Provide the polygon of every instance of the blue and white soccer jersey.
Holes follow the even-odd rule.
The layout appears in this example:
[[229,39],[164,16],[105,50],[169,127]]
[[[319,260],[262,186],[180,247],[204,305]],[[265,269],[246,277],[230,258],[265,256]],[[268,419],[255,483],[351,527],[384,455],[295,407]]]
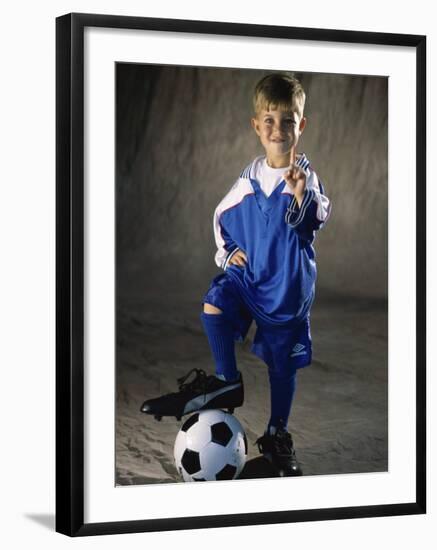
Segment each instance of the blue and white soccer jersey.
[[[218,250],[215,256],[216,264],[225,271],[214,279],[203,300],[221,309],[234,323],[236,339],[244,339],[253,319],[257,322],[257,330],[252,349],[273,370],[287,366],[298,368],[306,366],[311,362],[311,339],[309,325],[309,311],[314,298],[316,274],[315,253],[312,245],[315,232],[323,226],[330,214],[330,203],[316,174],[303,154],[297,156],[296,164],[304,170],[307,178],[306,189],[300,209],[287,183],[280,177],[276,186],[266,196],[261,178],[266,164],[265,157],[257,157],[242,173],[237,181],[218,206],[214,214],[214,234]],[[240,249],[246,253],[247,262],[244,268],[229,263],[233,255]]]

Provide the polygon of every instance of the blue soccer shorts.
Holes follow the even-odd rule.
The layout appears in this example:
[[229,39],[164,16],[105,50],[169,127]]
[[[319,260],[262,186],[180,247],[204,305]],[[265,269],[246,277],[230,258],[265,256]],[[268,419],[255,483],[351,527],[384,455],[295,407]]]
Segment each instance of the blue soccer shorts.
[[279,374],[305,367],[310,365],[312,357],[312,346],[310,330],[309,316],[295,326],[289,327],[274,325],[266,325],[265,320],[260,324],[245,304],[243,299],[236,286],[225,272],[214,278],[202,301],[202,305],[208,303],[220,309],[232,325],[234,329],[234,340],[239,341],[244,341],[252,322],[255,321],[257,327],[251,351],[253,353],[266,363],[271,374],[275,373]]

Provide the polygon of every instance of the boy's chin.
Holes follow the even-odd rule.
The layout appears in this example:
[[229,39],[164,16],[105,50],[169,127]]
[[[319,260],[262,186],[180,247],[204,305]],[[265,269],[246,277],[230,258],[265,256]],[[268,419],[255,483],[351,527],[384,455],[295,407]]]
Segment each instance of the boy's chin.
[[286,143],[276,143],[272,142],[269,146],[270,151],[278,155],[283,155],[290,154],[292,148],[293,147]]

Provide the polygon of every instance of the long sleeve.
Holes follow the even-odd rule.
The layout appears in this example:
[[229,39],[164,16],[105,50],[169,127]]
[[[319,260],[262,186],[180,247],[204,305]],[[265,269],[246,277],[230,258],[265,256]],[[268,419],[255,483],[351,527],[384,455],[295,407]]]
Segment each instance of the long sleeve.
[[217,251],[215,255],[215,262],[217,266],[225,270],[232,256],[236,253],[239,248],[222,225],[220,221],[220,214],[221,212],[218,206],[214,214],[214,219],[213,223],[215,240],[217,248]]
[[241,206],[241,203],[249,196],[255,194],[249,179],[240,176],[216,208],[213,219],[213,228],[217,251],[215,255],[215,261],[216,265],[224,270],[228,267],[229,262],[233,255],[240,249],[239,246],[245,246],[235,242],[235,236],[239,231],[241,236],[242,226],[236,228],[235,223],[231,232],[229,226],[223,222],[235,208]]
[[285,214],[285,220],[298,234],[303,239],[311,242],[314,238],[314,231],[318,230],[323,227],[329,217],[331,210],[331,202],[324,193],[324,189],[315,172],[311,171],[307,178],[307,185],[300,209],[294,196]]

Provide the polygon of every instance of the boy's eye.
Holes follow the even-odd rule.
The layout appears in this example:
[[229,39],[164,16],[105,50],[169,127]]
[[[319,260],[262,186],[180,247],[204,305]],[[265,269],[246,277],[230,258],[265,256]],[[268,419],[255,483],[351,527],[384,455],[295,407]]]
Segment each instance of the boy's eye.
[[[285,118],[287,119],[283,119],[282,123],[288,125],[295,125],[296,123],[296,121],[292,118]],[[264,119],[264,121],[265,124],[273,124],[273,122],[274,122],[272,118],[268,118]]]

